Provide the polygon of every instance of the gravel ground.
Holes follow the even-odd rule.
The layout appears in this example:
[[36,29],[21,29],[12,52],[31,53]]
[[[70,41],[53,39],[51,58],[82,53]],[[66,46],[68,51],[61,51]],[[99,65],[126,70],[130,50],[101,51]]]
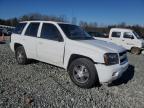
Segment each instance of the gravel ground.
[[123,75],[120,79],[116,81],[112,84],[108,86],[107,85],[103,85],[99,87],[95,87],[91,89],[82,89],[73,84],[69,78],[68,73],[64,70],[60,68],[52,66],[48,64],[40,62],[35,61],[30,64],[24,66],[18,65],[14,57],[14,55],[11,51],[8,45],[1,43],[0,46],[0,108],[46,108],[51,107],[58,108],[56,107],[65,108],[103,108],[144,108],[144,56],[142,55],[137,56],[128,54],[130,64],[129,68]]

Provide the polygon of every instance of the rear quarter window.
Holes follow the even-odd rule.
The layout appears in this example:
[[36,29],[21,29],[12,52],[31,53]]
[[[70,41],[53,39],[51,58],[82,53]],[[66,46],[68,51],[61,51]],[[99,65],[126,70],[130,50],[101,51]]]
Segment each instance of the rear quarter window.
[[17,34],[21,34],[23,30],[27,23],[19,23],[14,30],[13,33]]

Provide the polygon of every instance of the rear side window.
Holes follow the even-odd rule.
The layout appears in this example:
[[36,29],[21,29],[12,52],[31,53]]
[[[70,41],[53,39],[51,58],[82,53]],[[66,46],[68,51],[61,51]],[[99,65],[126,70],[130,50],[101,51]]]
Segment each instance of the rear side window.
[[121,34],[121,32],[113,32],[112,35],[112,37],[120,38]]
[[19,23],[14,30],[13,33],[17,34],[21,34],[26,24],[27,23]]
[[25,35],[35,37],[37,37],[37,34],[39,26],[40,23],[30,23],[25,33]]
[[45,39],[54,40],[62,39],[62,37],[56,26],[52,24],[46,23],[44,23],[42,27],[41,34],[41,38]]

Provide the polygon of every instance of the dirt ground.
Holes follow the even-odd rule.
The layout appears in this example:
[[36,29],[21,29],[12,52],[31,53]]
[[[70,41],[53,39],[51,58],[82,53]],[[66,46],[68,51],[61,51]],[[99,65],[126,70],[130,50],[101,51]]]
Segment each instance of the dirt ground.
[[0,43],[0,108],[46,108],[50,107],[55,108],[144,108],[144,56],[140,55],[136,56],[137,55],[128,54],[129,61],[130,65],[128,69],[119,80],[115,81],[111,85],[107,86],[108,85],[103,85],[99,87],[95,87],[91,89],[82,89],[73,84],[69,78],[68,73],[64,70],[60,68],[55,67],[45,63],[34,61],[27,65],[18,65],[14,57],[14,55],[11,51],[8,44]]

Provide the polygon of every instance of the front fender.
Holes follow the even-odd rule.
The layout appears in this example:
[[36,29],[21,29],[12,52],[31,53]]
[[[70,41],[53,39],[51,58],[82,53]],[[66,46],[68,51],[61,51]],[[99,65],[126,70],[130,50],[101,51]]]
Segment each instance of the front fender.
[[70,59],[73,54],[85,57],[90,59],[95,63],[104,63],[104,56],[103,58],[104,53],[103,53],[98,50],[82,48],[81,46],[81,49],[75,48],[66,48],[65,52],[64,63],[64,68],[67,69],[69,62]]

